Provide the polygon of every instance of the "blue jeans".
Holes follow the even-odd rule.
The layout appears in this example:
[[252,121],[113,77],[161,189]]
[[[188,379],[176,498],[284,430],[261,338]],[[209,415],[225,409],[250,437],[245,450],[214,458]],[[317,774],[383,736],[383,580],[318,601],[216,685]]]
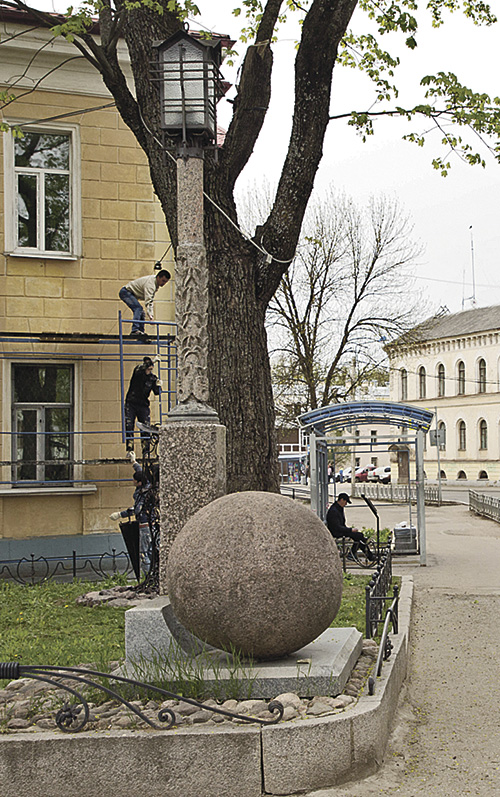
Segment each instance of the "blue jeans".
[[144,332],[145,313],[142,306],[134,295],[124,287],[122,287],[119,292],[119,297],[133,312],[133,320],[131,332]]

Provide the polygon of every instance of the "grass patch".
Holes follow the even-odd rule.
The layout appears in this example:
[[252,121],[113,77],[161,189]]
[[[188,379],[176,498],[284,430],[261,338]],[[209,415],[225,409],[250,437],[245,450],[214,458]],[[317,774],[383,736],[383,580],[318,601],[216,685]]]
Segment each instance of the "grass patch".
[[104,606],[94,607],[80,606],[75,603],[77,596],[103,586],[88,582],[59,583],[51,581],[31,586],[24,586],[0,580],[0,661],[17,661],[23,664],[77,666],[81,663],[97,663],[97,669],[107,669],[109,662],[124,657],[124,609]]
[[[126,609],[102,605],[95,607],[76,605],[76,598],[88,591],[103,587],[103,583],[87,582],[58,583],[51,581],[31,586],[24,586],[0,580],[0,661],[17,661],[23,664],[78,666],[83,663],[93,663],[97,669],[107,673],[110,662],[124,658],[124,613]],[[333,623],[335,627],[355,627],[364,634],[365,628],[365,587],[371,579],[370,573],[356,574],[349,572],[344,574],[343,596],[339,612]],[[178,656],[166,669],[164,661],[158,669],[168,676],[186,695],[190,693],[189,681],[194,686],[199,679],[195,662],[186,663],[184,657]],[[241,664],[235,667],[234,680],[238,681]]]

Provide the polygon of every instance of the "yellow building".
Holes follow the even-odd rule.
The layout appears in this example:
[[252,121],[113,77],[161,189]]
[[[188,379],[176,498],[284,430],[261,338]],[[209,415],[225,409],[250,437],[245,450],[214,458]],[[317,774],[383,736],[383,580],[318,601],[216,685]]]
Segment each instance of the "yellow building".
[[[117,529],[108,514],[131,505],[131,466],[123,457],[121,397],[123,390],[120,378],[119,311],[123,312],[122,334],[129,335],[131,312],[118,298],[119,289],[130,280],[151,273],[157,260],[173,274],[173,261],[163,213],[153,193],[146,159],[129,129],[124,125],[98,73],[62,39],[53,39],[48,29],[32,27],[25,15],[4,10],[1,30],[0,89],[18,98],[3,108],[3,119],[10,128],[1,134],[0,246],[1,380],[1,408],[0,561],[33,551],[49,554],[55,550],[104,550],[118,543]],[[156,354],[154,347],[128,340],[121,350],[125,390],[132,368],[147,354]],[[155,320],[174,322],[173,279],[155,295]],[[152,401],[152,422],[159,420],[157,400]],[[161,336],[173,332],[174,326],[158,325]],[[163,412],[169,397],[163,394]]]

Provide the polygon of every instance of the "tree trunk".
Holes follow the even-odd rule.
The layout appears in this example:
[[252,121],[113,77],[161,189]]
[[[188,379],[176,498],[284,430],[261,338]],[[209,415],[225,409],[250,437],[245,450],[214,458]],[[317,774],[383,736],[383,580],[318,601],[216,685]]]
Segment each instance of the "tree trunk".
[[257,295],[257,275],[260,253],[250,244],[216,211],[205,208],[205,235],[209,273],[209,374],[210,400],[227,430],[227,492],[247,490],[279,491],[275,417],[265,323],[266,304]]

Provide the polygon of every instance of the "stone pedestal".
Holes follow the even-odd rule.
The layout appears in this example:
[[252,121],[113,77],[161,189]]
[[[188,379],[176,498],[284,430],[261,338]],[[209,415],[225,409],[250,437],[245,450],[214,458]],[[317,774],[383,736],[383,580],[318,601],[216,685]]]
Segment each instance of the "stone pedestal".
[[161,531],[160,554],[160,591],[163,595],[168,591],[166,581],[166,564],[170,548],[177,534],[192,515],[202,507],[225,494],[226,488],[226,428],[219,423],[186,420],[169,421],[160,431],[159,457],[160,465],[160,515]]

